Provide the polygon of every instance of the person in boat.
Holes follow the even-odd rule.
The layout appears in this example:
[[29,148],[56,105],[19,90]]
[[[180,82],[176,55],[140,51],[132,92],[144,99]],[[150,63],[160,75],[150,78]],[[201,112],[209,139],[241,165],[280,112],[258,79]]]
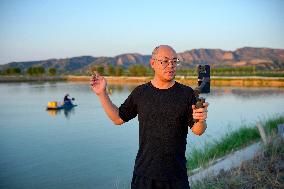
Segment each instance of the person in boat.
[[[136,87],[120,107],[115,106],[110,99],[106,90],[107,83],[105,78],[97,74],[91,78],[90,84],[93,91],[98,97],[107,115],[116,125],[120,125],[134,118],[138,115],[139,125],[139,149],[136,158],[131,185],[131,189],[155,189],[159,188],[178,189],[190,189],[189,185],[187,173],[185,153],[187,140],[188,128],[190,128],[194,134],[200,135],[204,133],[207,115],[207,111],[208,103],[204,103],[204,108],[195,108],[196,100],[193,89],[174,80],[178,63],[177,53],[173,48],[167,45],[160,45],[153,50],[150,64],[155,74],[153,79],[149,82]],[[199,133],[194,132],[199,129]],[[193,119],[198,120],[196,123]]]
[[71,105],[72,104],[72,100],[73,99],[69,98],[69,94],[66,94],[64,97],[64,105],[68,104],[66,105]]

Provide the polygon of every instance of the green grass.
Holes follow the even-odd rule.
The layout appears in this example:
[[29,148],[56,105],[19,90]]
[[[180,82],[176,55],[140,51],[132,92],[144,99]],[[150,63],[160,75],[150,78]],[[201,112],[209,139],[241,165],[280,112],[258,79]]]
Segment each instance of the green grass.
[[232,189],[249,188],[255,188],[260,189],[273,188],[277,189],[284,188],[284,140],[275,134],[270,134],[271,140],[266,146],[264,146],[263,150],[259,153],[251,160],[243,162],[240,166],[227,171],[221,171],[218,175],[214,176],[207,177],[201,180],[196,181],[190,185],[192,189],[213,189],[228,188]]
[[[190,171],[196,168],[206,166],[211,161],[217,158],[219,158],[231,152],[239,149],[247,145],[260,139],[260,135],[258,129],[254,126],[242,126],[239,130],[228,133],[223,137],[219,140],[216,140],[210,143],[206,144],[204,149],[193,148],[187,159],[187,169]],[[279,115],[261,122],[265,130],[269,133],[275,132],[277,128],[277,124],[284,123],[284,115]]]

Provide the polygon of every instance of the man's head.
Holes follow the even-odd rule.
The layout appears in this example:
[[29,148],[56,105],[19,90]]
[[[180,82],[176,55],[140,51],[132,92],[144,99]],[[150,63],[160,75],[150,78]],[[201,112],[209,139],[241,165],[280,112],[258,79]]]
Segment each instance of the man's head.
[[167,45],[160,45],[153,50],[151,59],[150,60],[151,67],[152,67],[155,73],[155,77],[163,81],[171,81],[174,79],[176,72],[176,67],[178,62],[177,55],[174,49],[171,47]]

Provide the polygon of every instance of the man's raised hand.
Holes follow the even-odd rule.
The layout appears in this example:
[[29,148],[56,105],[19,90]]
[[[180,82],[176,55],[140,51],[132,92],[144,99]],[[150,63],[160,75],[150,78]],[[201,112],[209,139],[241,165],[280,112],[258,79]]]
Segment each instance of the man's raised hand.
[[92,89],[98,96],[102,94],[106,93],[106,84],[107,86],[106,79],[102,76],[100,76],[97,72],[93,72],[95,73],[91,76],[90,83]]

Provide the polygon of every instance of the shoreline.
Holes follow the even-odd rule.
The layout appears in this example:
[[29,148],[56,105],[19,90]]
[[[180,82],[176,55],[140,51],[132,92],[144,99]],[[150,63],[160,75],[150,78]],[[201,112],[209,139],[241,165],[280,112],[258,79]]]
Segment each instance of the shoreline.
[[[236,76],[229,77],[225,76],[221,77],[212,76],[211,79],[211,86],[226,86],[249,87],[284,87],[284,77],[269,77],[249,76],[245,76],[235,77]],[[89,82],[90,76],[78,76],[69,75],[65,76],[0,76],[0,83],[19,82],[34,82],[41,81],[54,82],[58,81],[75,82]],[[149,81],[154,77],[140,77],[118,76],[105,76],[109,84],[141,84]],[[197,85],[197,77],[181,76],[176,76],[176,81],[180,82],[184,84],[193,85]]]
[[[283,164],[284,163],[283,154],[284,138],[277,134],[271,134],[270,137],[270,141],[266,144],[259,142],[231,154],[227,158],[208,168],[203,170],[193,177],[189,178],[190,185],[192,189],[224,188],[228,187],[233,189],[246,188],[248,185],[252,188],[283,188],[283,177],[284,173]],[[219,172],[214,170],[219,167]],[[245,153],[249,152],[249,154]],[[232,166],[230,165],[235,164]]]
[[284,119],[284,115],[277,115],[264,120],[260,121],[248,126],[244,126],[239,129],[229,133],[225,135],[220,139],[214,142],[208,144],[206,148],[195,148],[191,153],[187,155],[187,168],[189,180],[191,184],[198,181],[206,178],[210,174],[211,178],[219,174],[219,173],[233,169],[239,166],[243,162],[253,158],[254,153],[260,150],[261,146],[265,146],[271,142],[272,136],[280,135],[279,130],[279,125],[283,124]]

